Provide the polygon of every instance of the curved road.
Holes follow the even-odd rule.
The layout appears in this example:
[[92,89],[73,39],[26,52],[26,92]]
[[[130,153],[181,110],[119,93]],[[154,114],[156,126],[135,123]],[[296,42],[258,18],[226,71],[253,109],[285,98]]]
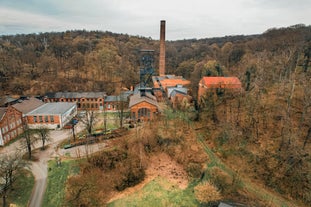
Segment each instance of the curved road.
[[[57,155],[56,152],[57,144],[63,140],[71,136],[71,130],[54,130],[56,131],[51,131],[50,135],[51,139],[50,143],[44,151],[39,151],[36,155],[39,159],[38,161],[34,162],[32,162],[31,169],[32,172],[35,178],[35,183],[31,196],[28,206],[29,207],[41,207],[45,191],[46,191],[47,182],[47,178],[48,170],[47,172],[48,164],[48,160]],[[81,128],[76,127],[79,129]]]
[[[48,160],[60,155],[57,148],[58,143],[72,136],[72,132],[70,128],[70,130],[51,130],[50,135],[51,139],[45,151],[38,150],[38,152],[34,153],[39,160],[31,163],[31,170],[35,178],[35,184],[31,196],[27,206],[30,207],[41,207],[43,199],[47,184],[47,178],[48,170],[47,172],[48,164]],[[25,154],[26,150],[21,147],[21,139],[4,148],[0,149],[0,154],[8,154],[6,155],[12,154],[18,151]],[[75,131],[76,133],[80,132],[83,128],[83,124],[77,123]],[[41,147],[41,142],[39,141],[33,146],[33,150]],[[94,151],[101,150],[99,148]],[[60,152],[63,153],[65,152]]]
[[[35,183],[28,206],[29,207],[41,207],[45,191],[46,191],[48,170],[47,172],[48,164],[48,160],[49,160],[54,157],[58,156],[57,151],[57,147],[58,143],[66,139],[72,135],[72,131],[70,130],[56,130],[51,132],[50,136],[51,138],[50,142],[45,151],[40,151],[35,156],[39,158],[39,160],[35,162],[32,162],[31,170],[35,178]],[[82,128],[81,124],[77,124],[75,129],[77,133],[82,130]],[[41,145],[36,145],[35,149],[41,147]]]
[[40,207],[42,206],[42,202],[46,187],[47,183],[47,164],[46,160],[41,160],[37,163],[32,163],[32,165],[31,170],[35,177],[35,183],[31,197],[28,207]]

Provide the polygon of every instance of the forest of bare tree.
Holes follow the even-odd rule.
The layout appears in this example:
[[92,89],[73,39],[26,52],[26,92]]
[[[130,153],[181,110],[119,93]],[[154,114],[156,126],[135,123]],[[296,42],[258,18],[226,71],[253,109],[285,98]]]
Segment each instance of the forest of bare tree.
[[[235,169],[234,176],[247,177],[297,203],[301,206],[307,206],[311,201],[310,147],[311,143],[311,69],[310,61],[311,49],[311,26],[297,25],[285,28],[270,29],[260,35],[244,36],[229,36],[220,38],[196,39],[166,42],[166,63],[167,73],[181,75],[191,81],[191,96],[197,97],[198,82],[204,76],[237,76],[243,83],[243,92],[238,94],[225,91],[220,95],[212,93],[199,103],[198,114],[195,124],[196,130],[202,134],[200,141],[214,151],[231,169]],[[159,48],[159,41],[141,37],[94,31],[68,31],[61,33],[48,33],[8,36],[0,36],[0,95],[10,94],[25,95],[42,95],[51,91],[105,91],[109,94],[115,93],[122,87],[129,87],[139,82],[139,49],[155,49],[155,68],[157,68]],[[127,178],[145,175],[137,163],[141,162],[141,158],[127,152],[128,157],[122,157],[130,146],[144,145],[145,152],[151,146],[154,151],[164,151],[184,165],[190,177],[198,178],[203,175],[212,177],[222,194],[234,198],[236,192],[226,192],[225,179],[219,175],[214,175],[213,171],[205,172],[199,165],[204,161],[182,157],[176,153],[180,149],[176,147],[183,139],[170,134],[166,140],[161,132],[152,132],[150,143],[124,143],[120,149],[95,156],[82,169],[82,174],[108,172],[111,160],[106,160],[101,157],[113,156],[117,158],[116,165],[122,165],[122,170],[132,173]],[[77,198],[77,193],[86,180],[79,180],[75,177],[68,181],[72,191],[68,193],[68,200],[78,202],[88,198],[90,193],[99,192],[99,189],[93,189]],[[123,189],[125,180],[111,180],[115,186]],[[131,161],[129,166],[123,165],[127,158]],[[186,128],[188,123],[184,123],[182,131]],[[182,149],[188,147],[181,144]],[[193,172],[200,172],[196,176]],[[150,127],[150,130],[159,130]],[[181,121],[176,118],[175,122]]]

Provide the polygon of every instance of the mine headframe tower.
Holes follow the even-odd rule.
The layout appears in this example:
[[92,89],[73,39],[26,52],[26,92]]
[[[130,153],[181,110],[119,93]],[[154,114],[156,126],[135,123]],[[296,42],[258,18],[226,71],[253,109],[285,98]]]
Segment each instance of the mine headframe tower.
[[153,66],[154,62],[153,56],[154,50],[150,50],[142,49],[144,50],[140,50],[140,90],[145,90],[148,88],[150,88],[149,84],[151,81],[152,77],[154,74],[154,70]]

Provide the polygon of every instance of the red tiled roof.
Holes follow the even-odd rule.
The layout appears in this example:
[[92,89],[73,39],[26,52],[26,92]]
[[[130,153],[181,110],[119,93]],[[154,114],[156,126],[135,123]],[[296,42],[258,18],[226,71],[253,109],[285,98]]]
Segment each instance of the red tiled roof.
[[175,87],[177,85],[189,85],[191,82],[188,80],[184,79],[180,76],[176,76],[173,75],[169,76],[162,76],[164,77],[159,76],[159,81],[158,83],[155,78],[153,81],[153,83],[155,88],[159,88],[160,87],[159,82],[160,82],[162,86],[164,89],[168,87]]
[[203,77],[200,82],[200,83],[204,85],[208,88],[241,88],[241,84],[240,80],[236,77]]

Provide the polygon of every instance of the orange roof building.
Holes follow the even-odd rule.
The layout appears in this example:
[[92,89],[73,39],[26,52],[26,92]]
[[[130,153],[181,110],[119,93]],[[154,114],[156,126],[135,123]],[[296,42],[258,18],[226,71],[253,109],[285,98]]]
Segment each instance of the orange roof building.
[[229,89],[235,91],[239,91],[242,89],[242,85],[240,81],[237,77],[204,77],[200,80],[199,84],[198,95],[199,99],[203,96],[204,96],[207,91],[214,89]]
[[169,75],[165,75],[161,76],[154,76],[152,77],[153,83],[153,90],[156,97],[158,101],[164,100],[163,99],[163,92],[167,92],[167,88],[179,86],[185,86],[190,85],[191,82],[190,81],[185,79],[181,76]]

